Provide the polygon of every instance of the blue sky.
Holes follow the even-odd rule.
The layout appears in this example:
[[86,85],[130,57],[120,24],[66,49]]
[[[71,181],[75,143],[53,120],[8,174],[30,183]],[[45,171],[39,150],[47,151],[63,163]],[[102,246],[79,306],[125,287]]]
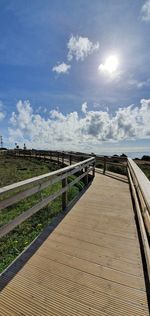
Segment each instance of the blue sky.
[[[28,147],[66,149],[90,151],[101,153],[126,151],[145,152],[149,151],[150,139],[150,129],[149,125],[150,113],[150,40],[149,36],[150,30],[150,1],[132,0],[123,1],[119,0],[79,0],[75,1],[59,0],[14,1],[0,0],[0,134],[3,135],[5,145],[12,147],[16,141],[22,146],[25,141]],[[99,65],[104,65],[110,56],[117,56],[117,69],[112,73],[98,69]]]

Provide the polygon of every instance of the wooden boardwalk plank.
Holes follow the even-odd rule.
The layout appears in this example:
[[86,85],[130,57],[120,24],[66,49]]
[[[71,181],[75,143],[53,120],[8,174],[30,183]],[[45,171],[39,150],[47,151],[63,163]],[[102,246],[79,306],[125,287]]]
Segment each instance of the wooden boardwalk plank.
[[68,214],[38,250],[18,273],[1,292],[0,299],[0,315],[5,316],[33,315],[42,316],[46,315],[59,316],[81,315],[124,316],[128,315],[137,316],[149,316],[143,269],[138,237],[128,184],[102,175],[98,174],[90,187]]

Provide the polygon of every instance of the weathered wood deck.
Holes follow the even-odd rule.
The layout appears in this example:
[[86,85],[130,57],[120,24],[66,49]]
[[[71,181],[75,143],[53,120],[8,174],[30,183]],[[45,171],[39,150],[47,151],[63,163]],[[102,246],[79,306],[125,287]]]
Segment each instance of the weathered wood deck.
[[81,315],[124,316],[131,315],[147,316],[149,315],[141,255],[138,237],[129,189],[128,183],[99,174],[97,174],[92,184],[86,192],[33,256],[3,290],[0,296],[0,315],[7,316],[13,315],[17,316],[30,315],[40,316],[49,315],[56,315],[73,316]]

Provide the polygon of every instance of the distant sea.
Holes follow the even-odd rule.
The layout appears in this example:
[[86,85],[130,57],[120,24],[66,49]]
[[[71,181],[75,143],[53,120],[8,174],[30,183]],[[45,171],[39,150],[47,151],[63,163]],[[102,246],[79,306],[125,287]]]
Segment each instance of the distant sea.
[[145,155],[146,155],[150,156],[150,151],[144,152],[130,152],[122,151],[124,152],[119,152],[115,151],[117,152],[112,153],[114,152],[109,153],[111,152],[104,152],[100,154],[97,155],[102,155],[113,156],[114,154],[121,155],[123,153],[127,155],[129,157],[133,159],[134,158],[141,158]]
[[136,158],[141,158],[145,155],[146,155],[150,156],[150,151],[146,152],[130,152],[124,153],[129,157],[134,158],[138,157]]

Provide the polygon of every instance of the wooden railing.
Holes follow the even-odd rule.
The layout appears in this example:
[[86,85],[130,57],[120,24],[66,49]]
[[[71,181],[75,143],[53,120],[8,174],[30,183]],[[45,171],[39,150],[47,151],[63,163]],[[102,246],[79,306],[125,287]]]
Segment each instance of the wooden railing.
[[7,155],[19,157],[30,158],[35,158],[45,160],[50,160],[64,165],[67,164],[71,164],[79,162],[89,158],[93,156],[86,154],[85,154],[66,152],[62,151],[38,150],[27,150],[15,149],[13,150],[8,150],[6,153]]
[[128,176],[133,198],[138,221],[140,230],[143,247],[146,261],[149,280],[150,282],[150,243],[149,245],[150,239],[150,182],[143,172],[142,171],[133,160],[129,158],[128,161]]
[[[39,176],[16,183],[0,188],[0,196],[5,196],[0,202],[0,209],[4,209],[36,193],[41,191],[49,186],[53,185],[53,184],[62,181],[62,188],[57,192],[45,198],[32,207],[15,218],[0,228],[0,237],[4,236],[10,232],[16,227],[36,213],[44,207],[49,203],[56,199],[57,197],[62,196],[62,209],[64,210],[67,206],[68,203],[67,198],[67,193],[70,188],[82,179],[83,179],[86,187],[90,181],[95,175],[95,158],[92,157],[77,163],[73,165]],[[68,177],[77,174],[75,179],[69,183],[67,182]],[[6,198],[6,194],[11,196]],[[16,194],[16,190],[20,190]],[[27,188],[28,184],[30,187]],[[92,175],[89,174],[92,172]]]
[[112,166],[114,170],[114,172],[116,172],[117,172],[117,168],[116,170],[114,169],[119,167],[120,167],[120,171],[121,169],[123,173],[126,174],[127,166],[127,160],[126,156],[125,158],[120,157],[108,156],[102,156],[104,157],[97,156],[96,158],[97,164],[100,163],[102,163],[103,169],[103,174],[105,174],[109,166]]
[[[102,169],[104,174],[106,173],[107,169],[109,170],[117,168],[116,171],[122,170],[122,173],[126,174],[127,162],[127,157],[111,156],[107,156],[82,153],[61,151],[43,150],[35,150],[33,149],[31,150],[15,149],[13,150],[8,150],[8,151],[4,153],[7,155],[11,155],[16,157],[33,158],[48,160],[64,165],[70,165],[89,158],[94,156],[96,161],[96,166],[98,166]],[[112,167],[111,169],[109,168]]]

